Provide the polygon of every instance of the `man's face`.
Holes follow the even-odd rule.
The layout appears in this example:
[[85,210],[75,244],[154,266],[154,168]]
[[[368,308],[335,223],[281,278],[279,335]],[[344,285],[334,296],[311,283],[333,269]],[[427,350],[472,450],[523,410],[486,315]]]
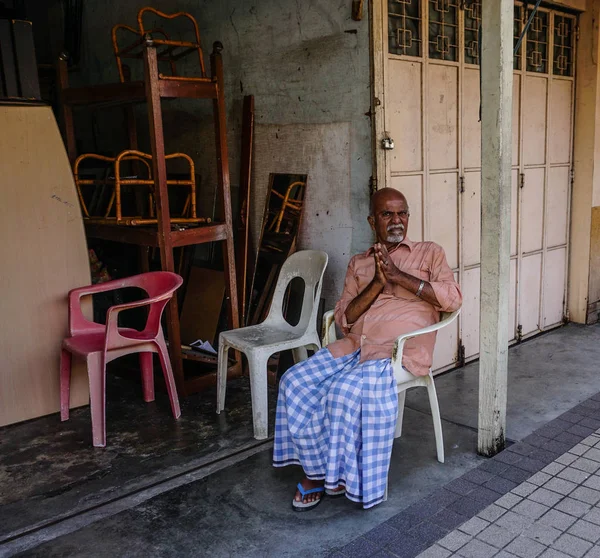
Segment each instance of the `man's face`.
[[406,200],[402,197],[395,196],[393,197],[386,197],[377,201],[374,208],[373,215],[369,217],[369,222],[373,231],[376,233],[377,240],[387,246],[397,244],[403,241],[407,233],[409,221],[409,209]]

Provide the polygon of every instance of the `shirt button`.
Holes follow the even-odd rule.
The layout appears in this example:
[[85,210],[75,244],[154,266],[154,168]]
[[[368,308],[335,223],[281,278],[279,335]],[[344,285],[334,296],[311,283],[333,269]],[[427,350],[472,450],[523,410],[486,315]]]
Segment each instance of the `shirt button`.
[[366,339],[366,335],[362,335],[361,337],[363,341],[364,340]]

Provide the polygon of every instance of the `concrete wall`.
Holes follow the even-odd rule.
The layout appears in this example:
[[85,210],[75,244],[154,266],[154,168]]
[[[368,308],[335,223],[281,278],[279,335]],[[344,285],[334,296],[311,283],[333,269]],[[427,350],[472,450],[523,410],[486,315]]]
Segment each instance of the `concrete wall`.
[[[297,143],[287,143],[286,157],[271,168],[261,163],[269,160],[277,143],[260,143],[255,151],[255,166],[264,172],[255,180],[254,217],[261,215],[268,172],[309,172],[308,199],[300,245],[305,248],[326,248],[340,257],[332,258],[326,286],[327,304],[331,306],[341,289],[344,269],[350,254],[367,248],[372,239],[366,220],[371,169],[371,134],[368,113],[370,102],[369,73],[369,34],[367,17],[360,22],[351,20],[351,2],[344,0],[263,0],[259,1],[227,0],[154,0],[153,7],[166,12],[188,11],[198,20],[207,64],[214,40],[222,41],[226,84],[228,136],[234,208],[238,192],[242,97],[247,94],[255,95],[257,138],[281,126],[292,140],[297,130]],[[215,182],[214,143],[210,103],[204,100],[164,103],[165,132],[168,152],[183,150],[195,159],[201,178],[201,201],[204,215],[212,215]],[[136,26],[136,13],[146,2],[123,2],[119,0],[87,0],[85,4],[83,62],[81,72],[72,75],[72,83],[116,82],[117,74],[110,41],[111,28],[116,22]],[[78,133],[83,139],[81,150],[114,151],[125,147],[124,120],[119,110],[106,110],[92,119],[82,114],[78,121]],[[141,138],[146,134],[144,107],[137,110]],[[335,162],[337,173],[325,164],[314,164],[315,157]],[[148,142],[142,139],[140,147],[148,149]],[[308,143],[313,156],[306,158]],[[336,218],[327,219],[334,207]]]

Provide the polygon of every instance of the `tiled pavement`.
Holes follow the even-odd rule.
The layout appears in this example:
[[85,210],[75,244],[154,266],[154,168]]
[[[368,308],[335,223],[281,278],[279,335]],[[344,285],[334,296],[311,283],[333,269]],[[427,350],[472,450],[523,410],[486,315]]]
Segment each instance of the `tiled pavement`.
[[600,394],[597,394],[459,478],[393,517],[383,524],[331,554],[330,558],[376,557],[381,558],[445,558],[452,556],[463,558],[600,558]]

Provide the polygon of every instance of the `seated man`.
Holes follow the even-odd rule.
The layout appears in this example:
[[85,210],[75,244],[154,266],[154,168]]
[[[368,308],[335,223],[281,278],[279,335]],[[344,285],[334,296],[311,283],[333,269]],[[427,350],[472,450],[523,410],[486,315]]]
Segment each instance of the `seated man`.
[[[281,380],[277,405],[273,463],[275,467],[297,464],[302,466],[306,476],[299,485],[291,506],[297,511],[307,511],[320,503],[323,492],[333,496],[345,494],[350,500],[362,503],[365,509],[380,503],[384,496],[398,409],[396,387],[391,364],[393,345],[398,336],[439,322],[439,311],[454,311],[461,307],[462,295],[441,247],[433,242],[413,242],[408,239],[409,209],[406,198],[397,190],[386,188],[373,194],[368,220],[377,238],[377,243],[365,253],[354,256],[349,263],[343,293],[335,309],[336,322],[346,335],[287,371]],[[403,366],[414,375],[427,375],[431,365],[435,339],[433,332],[408,341],[404,347]]]

